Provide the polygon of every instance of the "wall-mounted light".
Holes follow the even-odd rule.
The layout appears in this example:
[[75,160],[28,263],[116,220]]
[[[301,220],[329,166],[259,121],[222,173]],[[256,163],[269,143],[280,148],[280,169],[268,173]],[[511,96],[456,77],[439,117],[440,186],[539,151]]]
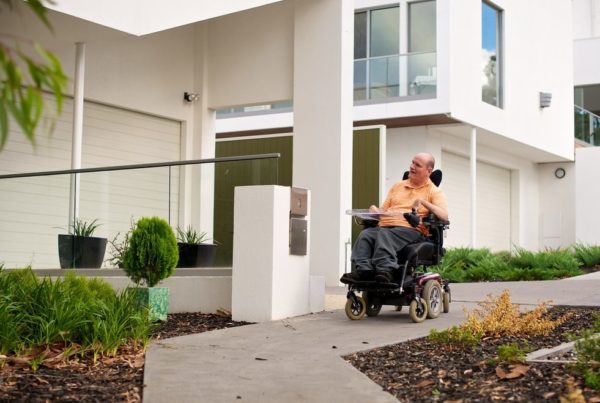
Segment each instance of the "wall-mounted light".
[[200,94],[187,92],[184,92],[184,94],[183,98],[185,102],[187,102],[191,103],[199,100],[200,98]]
[[566,173],[564,169],[560,167],[555,170],[554,174],[556,178],[561,179],[565,177]]
[[551,105],[552,95],[551,93],[541,92],[540,91],[539,96],[540,108],[545,108],[550,106]]

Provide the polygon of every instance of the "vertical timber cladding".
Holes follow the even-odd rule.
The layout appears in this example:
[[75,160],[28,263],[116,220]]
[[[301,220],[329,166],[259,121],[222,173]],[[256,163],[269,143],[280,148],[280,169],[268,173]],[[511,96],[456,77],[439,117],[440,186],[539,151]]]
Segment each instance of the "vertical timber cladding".
[[271,153],[280,153],[282,157],[277,160],[270,160],[247,161],[220,163],[215,164],[214,238],[219,244],[214,265],[232,267],[233,239],[234,187],[239,186],[274,184],[284,186],[292,186],[293,138],[291,134],[277,137],[273,136],[256,138],[216,141],[215,157],[240,156]]
[[[352,181],[352,209],[366,209],[373,205],[379,205],[380,201],[379,190],[379,178],[380,174],[379,170],[380,148],[380,129],[374,128],[372,129],[354,130],[353,137],[353,158]],[[353,219],[352,224],[352,246],[362,228]]]
[[[235,186],[266,184],[276,182],[256,181],[253,177],[252,170],[247,161],[246,162],[216,164],[215,175],[214,238],[219,244],[216,260],[216,266],[230,266],[232,262],[233,220],[233,198]],[[379,178],[380,128],[372,129],[355,129],[353,136],[353,168],[352,173],[353,187],[352,208],[368,208],[371,204],[379,205]],[[292,135],[287,136],[255,138],[217,141],[216,146],[216,157],[237,156],[277,152],[281,154],[278,165],[278,179],[277,184],[284,186],[292,186],[292,170],[293,142]],[[352,243],[362,228],[353,222],[352,237]]]

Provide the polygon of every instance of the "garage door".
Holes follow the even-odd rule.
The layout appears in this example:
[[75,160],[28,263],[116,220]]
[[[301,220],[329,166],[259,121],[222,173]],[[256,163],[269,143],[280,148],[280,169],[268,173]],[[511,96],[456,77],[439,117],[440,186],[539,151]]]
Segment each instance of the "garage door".
[[[493,251],[510,250],[511,244],[511,211],[510,207],[511,201],[510,191],[511,187],[510,170],[482,162],[477,162],[477,212],[476,247],[487,247]],[[444,152],[442,158],[444,177],[441,187],[447,194],[451,227],[447,234],[445,245],[451,247],[468,246],[470,242],[470,170],[469,159],[452,153]]]
[[[63,175],[20,179],[0,180],[0,260],[8,267],[18,267],[30,264],[35,268],[58,268],[57,245],[57,234],[65,232],[68,222],[70,177]],[[152,214],[171,219],[173,225],[177,224],[179,197],[179,169],[153,168],[153,169],[84,174],[80,174],[80,218],[87,220],[98,219],[102,224],[95,235],[111,238],[128,230],[131,219]],[[166,161],[180,159],[180,122],[104,105],[86,102],[84,110],[84,122],[82,152],[82,168]],[[43,128],[38,133],[36,148],[32,147],[14,125],[5,148],[0,154],[0,174],[69,169],[71,156],[72,100],[66,98],[63,113],[50,137]]]

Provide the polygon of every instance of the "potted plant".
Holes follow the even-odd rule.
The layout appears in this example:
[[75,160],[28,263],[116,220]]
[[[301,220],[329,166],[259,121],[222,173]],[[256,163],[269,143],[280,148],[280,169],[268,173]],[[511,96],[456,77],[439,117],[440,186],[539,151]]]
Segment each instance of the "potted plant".
[[76,218],[73,223],[69,228],[69,234],[58,234],[58,247],[60,264],[61,268],[100,268],[104,259],[107,241],[107,238],[93,237],[94,232],[101,224],[97,223],[97,218],[90,222]]
[[178,254],[177,241],[174,233],[167,221],[158,217],[145,217],[137,221],[129,238],[129,243],[123,255],[123,268],[126,273],[138,287],[134,289],[140,302],[149,308],[151,319],[165,321],[167,317],[169,300],[169,289],[165,287],[155,287],[158,283],[172,274],[178,262]]
[[189,267],[212,267],[214,264],[217,242],[210,242],[206,232],[198,232],[189,225],[185,230],[177,226],[177,235],[179,254],[178,268]]

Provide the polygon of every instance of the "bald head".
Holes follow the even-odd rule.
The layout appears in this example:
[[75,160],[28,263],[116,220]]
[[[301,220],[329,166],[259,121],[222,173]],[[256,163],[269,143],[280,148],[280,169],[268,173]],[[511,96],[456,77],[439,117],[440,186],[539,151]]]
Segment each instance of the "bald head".
[[422,152],[424,153],[420,153],[416,154],[414,158],[417,158],[425,162],[426,166],[432,170],[434,169],[435,165],[435,160],[434,156],[430,153]]

